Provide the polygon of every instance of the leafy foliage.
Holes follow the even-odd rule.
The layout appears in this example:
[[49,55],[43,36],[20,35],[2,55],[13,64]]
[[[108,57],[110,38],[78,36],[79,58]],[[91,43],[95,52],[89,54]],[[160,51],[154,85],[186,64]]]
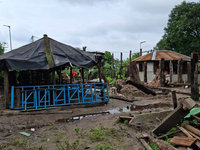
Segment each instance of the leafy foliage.
[[2,43],[0,43],[0,55],[4,54],[5,49],[6,45],[6,43],[4,42]]
[[164,28],[165,32],[165,34],[162,39],[158,42],[155,48],[158,49],[169,49],[189,56],[192,52],[197,51],[195,52],[200,52],[200,25],[199,27],[200,21],[200,12],[199,14],[200,6],[200,2],[194,3],[196,2],[189,2],[183,1],[180,5],[176,5],[171,11],[168,22],[167,27]]

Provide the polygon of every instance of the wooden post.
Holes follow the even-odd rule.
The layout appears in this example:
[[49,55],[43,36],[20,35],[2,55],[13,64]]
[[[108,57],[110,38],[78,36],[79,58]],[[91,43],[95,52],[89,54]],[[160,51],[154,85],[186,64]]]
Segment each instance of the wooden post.
[[100,63],[96,66],[98,66],[99,80],[100,84],[101,82],[101,67]]
[[60,84],[62,84],[62,70],[60,66],[60,70],[59,73],[60,71],[59,78]]
[[147,82],[147,62],[145,61],[143,66],[144,78],[144,82]]
[[53,85],[57,84],[56,83],[55,74],[55,70],[53,69],[52,75]]
[[191,83],[191,62],[187,62],[187,82],[190,83]]
[[164,75],[165,67],[165,62],[164,58],[161,58],[160,65],[160,74],[161,86],[164,86],[165,84],[165,73]]
[[178,83],[182,83],[182,75],[183,65],[183,61],[184,60],[180,59],[178,61],[178,66],[177,70],[178,76]]
[[171,91],[173,104],[174,106],[174,110],[177,106],[177,100],[176,95],[176,91]]
[[122,78],[122,51],[121,54],[120,61],[121,59],[120,64],[120,78]]
[[173,71],[173,64],[171,59],[169,64],[170,72],[170,83],[172,83],[172,79]]
[[73,76],[72,71],[72,67],[70,67],[70,84],[72,84]]
[[9,74],[9,71],[7,67],[5,67],[4,70],[4,91],[5,105],[6,109],[9,109],[9,76],[8,78]]
[[129,75],[130,77],[131,67],[131,51],[130,49],[129,60],[129,65],[128,69]]
[[82,83],[84,83],[84,69],[82,67],[81,71]]
[[[196,63],[197,64],[199,58],[198,53],[192,53],[191,56],[191,97],[193,100],[198,101],[199,97],[199,90],[198,85],[198,71],[196,65],[197,67]],[[196,74],[197,74],[196,76],[195,74]],[[196,72],[195,71],[196,69]]]
[[114,59],[114,53],[112,53],[112,60],[113,72],[113,78],[115,78],[115,72]]
[[140,56],[142,56],[142,48],[140,48]]
[[16,88],[16,93],[17,103],[17,107],[20,107],[20,100],[21,102],[20,93],[20,89],[18,88]]
[[129,69],[129,77],[133,80],[139,83],[142,81],[140,81],[139,72],[135,61],[131,61],[133,62],[130,62]]

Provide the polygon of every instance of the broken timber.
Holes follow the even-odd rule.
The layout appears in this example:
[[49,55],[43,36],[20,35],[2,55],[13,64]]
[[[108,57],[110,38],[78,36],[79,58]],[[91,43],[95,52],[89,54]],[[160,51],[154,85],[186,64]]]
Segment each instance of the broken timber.
[[137,136],[136,134],[136,137],[143,145],[146,149],[147,150],[153,150],[148,144],[145,140],[143,136],[142,138],[142,135],[138,134]]
[[186,116],[189,112],[196,104],[191,98],[186,98],[188,99],[184,99],[181,103],[183,105],[180,105],[169,114],[168,116],[164,118],[157,128],[156,128],[152,131],[155,135],[159,135],[161,133],[165,133],[167,132],[179,122],[182,118]]
[[149,140],[157,145],[159,149],[160,148],[162,150],[178,150],[178,149],[168,144],[167,142],[156,139],[149,135],[148,136]]
[[127,77],[126,83],[129,84],[130,84],[136,87],[147,94],[152,94],[154,97],[156,94],[156,92],[148,88],[142,84],[138,82],[133,80],[129,77],[128,79]]
[[186,137],[180,136],[182,137],[178,136],[174,136],[169,142],[173,145],[178,145],[190,147],[195,143],[197,139],[195,138],[190,137]]

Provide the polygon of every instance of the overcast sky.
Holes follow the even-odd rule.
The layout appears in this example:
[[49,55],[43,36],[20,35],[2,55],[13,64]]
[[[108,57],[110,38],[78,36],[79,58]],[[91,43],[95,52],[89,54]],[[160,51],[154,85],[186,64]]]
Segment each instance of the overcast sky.
[[[30,43],[31,38],[33,35],[35,40],[42,38],[44,33],[50,37],[60,42],[76,47],[80,47],[87,46],[87,51],[109,51],[114,54],[115,58],[120,59],[120,52],[123,52],[123,59],[126,59],[130,50],[133,52],[139,52],[140,46],[140,42],[146,41],[146,43],[141,44],[143,51],[151,50],[162,37],[164,33],[163,29],[167,26],[168,16],[175,5],[181,4],[182,0],[105,0],[29,0],[0,0],[0,42],[7,42],[10,47],[9,36],[9,28],[2,25],[7,25],[11,26],[12,48],[14,49]],[[194,2],[199,2],[199,0],[191,0]],[[9,46],[6,50],[7,51],[11,50]]]

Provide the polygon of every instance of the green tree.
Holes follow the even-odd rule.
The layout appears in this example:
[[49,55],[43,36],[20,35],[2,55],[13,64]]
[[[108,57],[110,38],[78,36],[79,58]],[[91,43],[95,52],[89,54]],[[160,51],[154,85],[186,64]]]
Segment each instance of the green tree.
[[156,50],[170,50],[170,46],[169,48],[167,41],[166,36],[165,34],[162,38],[156,45],[153,49]]
[[6,43],[4,42],[2,43],[0,43],[0,55],[4,54]]
[[[0,55],[4,54],[6,43],[4,42],[2,43],[0,43]],[[3,71],[0,70],[0,84],[4,83],[3,82],[3,80],[4,74],[3,76]]]
[[191,53],[192,52],[197,51],[195,52],[200,52],[200,12],[199,14],[200,6],[200,2],[194,3],[196,2],[189,2],[183,1],[180,5],[176,5],[172,10],[169,16],[167,27],[163,29],[165,30],[166,42],[170,49],[175,51],[186,55],[190,55]]
[[106,59],[107,63],[112,64],[112,56],[110,52],[106,51],[105,52],[104,56],[107,60]]

